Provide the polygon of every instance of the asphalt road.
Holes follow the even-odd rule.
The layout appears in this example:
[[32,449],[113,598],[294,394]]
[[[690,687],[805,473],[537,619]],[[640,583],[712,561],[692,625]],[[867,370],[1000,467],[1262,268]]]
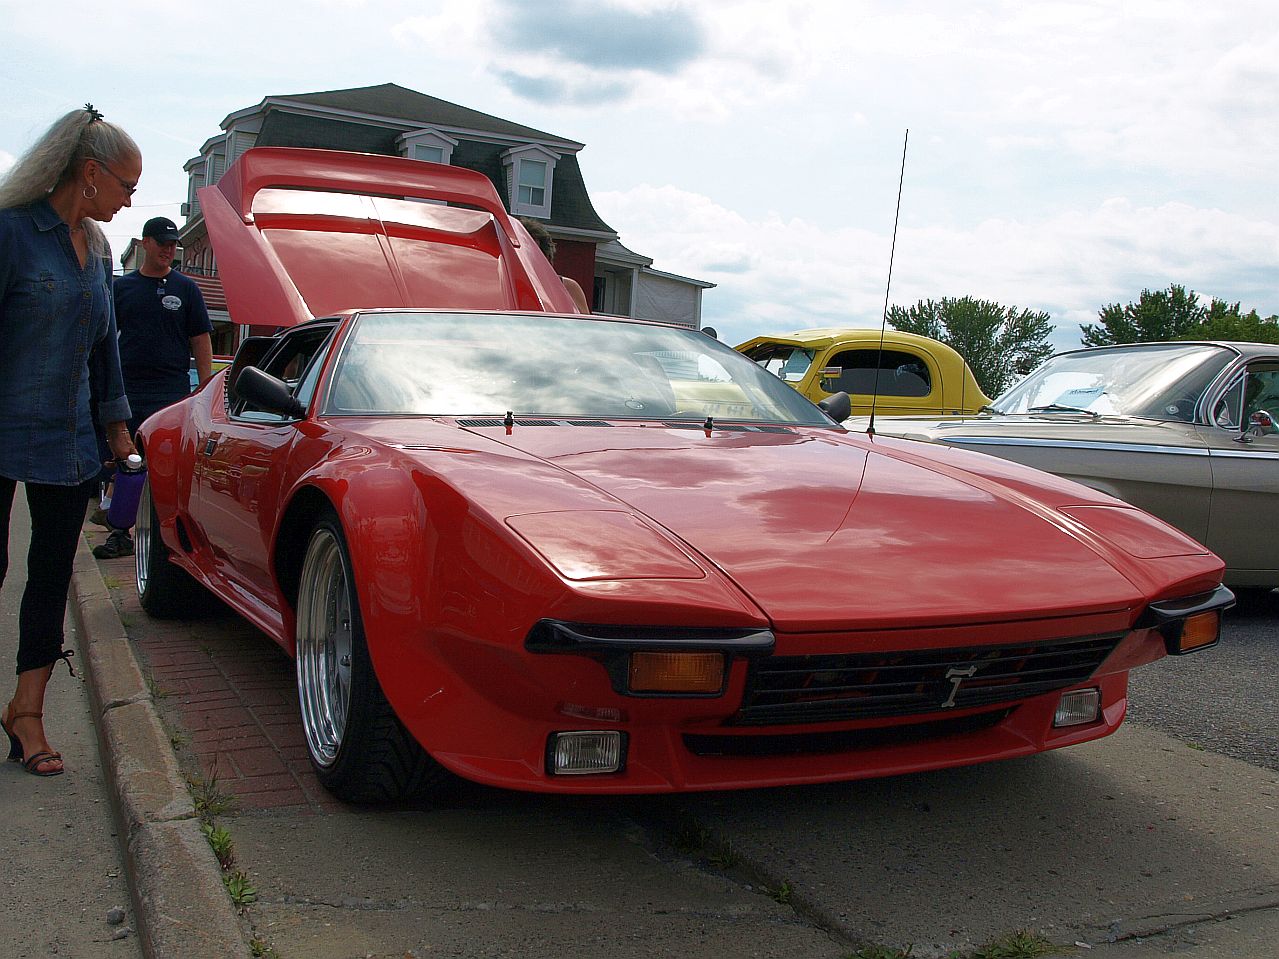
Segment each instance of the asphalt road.
[[1213,649],[1182,658],[1167,658],[1132,672],[1128,721],[1155,728],[1188,744],[1279,771],[1279,590],[1266,594],[1242,594],[1240,604],[1226,615],[1221,643]]

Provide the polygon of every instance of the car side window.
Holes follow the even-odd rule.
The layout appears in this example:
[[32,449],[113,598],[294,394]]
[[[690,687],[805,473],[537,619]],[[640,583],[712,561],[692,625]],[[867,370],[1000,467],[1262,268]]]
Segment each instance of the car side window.
[[[288,334],[264,359],[260,366],[263,371],[285,382],[304,405],[308,404],[314,392],[326,346],[334,327],[326,326],[302,329]],[[258,422],[284,422],[288,417],[256,408],[248,401],[241,401],[232,412],[234,416]]]
[[884,350],[872,349],[844,350],[834,356],[823,372],[822,388],[830,392],[843,391],[850,394],[907,397],[928,397],[933,389],[931,374],[927,365],[921,357],[904,351]]
[[814,351],[794,346],[778,344],[772,344],[754,348],[748,354],[757,364],[786,382],[799,382],[807,373],[814,357]]
[[1252,364],[1231,382],[1226,391],[1216,403],[1212,411],[1212,423],[1223,429],[1237,430],[1245,427],[1253,413],[1264,411],[1274,416],[1279,415],[1279,362],[1268,361]]

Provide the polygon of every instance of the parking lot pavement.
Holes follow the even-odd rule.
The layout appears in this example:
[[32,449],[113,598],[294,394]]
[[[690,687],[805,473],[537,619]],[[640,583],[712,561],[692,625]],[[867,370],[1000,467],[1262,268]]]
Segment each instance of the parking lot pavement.
[[1023,760],[927,774],[819,787],[627,800],[531,796],[465,786],[444,803],[362,811],[334,802],[314,781],[300,740],[291,663],[269,640],[229,613],[192,623],[160,623],[138,610],[128,560],[99,562],[145,667],[188,774],[203,777],[237,800],[234,810],[218,817],[235,840],[236,856],[260,896],[247,913],[254,932],[286,957],[576,955],[847,956],[858,943],[911,946],[916,959],[968,949],[1017,929],[1034,929],[1055,943],[1120,959],[1152,959],[1175,947],[1182,957],[1269,955],[1279,914],[1279,846],[1267,841],[1279,828],[1279,773],[1174,739],[1155,728],[1130,723],[1111,739]]

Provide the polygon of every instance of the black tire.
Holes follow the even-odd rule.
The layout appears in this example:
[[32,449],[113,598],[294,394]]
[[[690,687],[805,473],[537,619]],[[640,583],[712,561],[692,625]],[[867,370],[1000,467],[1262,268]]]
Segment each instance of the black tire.
[[296,667],[301,717],[310,760],[320,782],[339,799],[355,803],[380,803],[420,796],[448,783],[453,778],[426,753],[395,715],[380,686],[369,656],[344,533],[336,516],[328,511],[316,522],[309,539],[299,583],[296,623]]
[[141,607],[151,616],[164,619],[197,618],[207,613],[212,606],[212,597],[188,573],[170,561],[170,552],[160,537],[158,517],[152,497],[149,476],[144,482],[139,498],[138,513],[134,531],[135,561],[135,581]]

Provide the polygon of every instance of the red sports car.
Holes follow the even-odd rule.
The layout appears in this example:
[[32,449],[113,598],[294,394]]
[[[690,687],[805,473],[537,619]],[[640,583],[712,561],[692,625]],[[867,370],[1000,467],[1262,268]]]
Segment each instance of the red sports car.
[[[285,327],[277,336],[248,339],[232,367],[189,398],[149,419],[139,436],[150,469],[137,526],[137,583],[143,607],[155,615],[185,615],[194,589],[209,589],[296,656],[302,720],[316,773],[336,795],[366,802],[421,791],[450,774],[527,791],[619,793],[738,788],[870,777],[1001,759],[1099,738],[1116,730],[1125,715],[1127,671],[1162,656],[1211,647],[1230,597],[1218,558],[1164,522],[1082,486],[980,454],[854,434],[744,356],[692,329],[569,314],[561,283],[483,179],[415,161],[276,150],[252,151],[201,199],[236,320]],[[390,196],[443,198],[453,206],[390,200]]]

